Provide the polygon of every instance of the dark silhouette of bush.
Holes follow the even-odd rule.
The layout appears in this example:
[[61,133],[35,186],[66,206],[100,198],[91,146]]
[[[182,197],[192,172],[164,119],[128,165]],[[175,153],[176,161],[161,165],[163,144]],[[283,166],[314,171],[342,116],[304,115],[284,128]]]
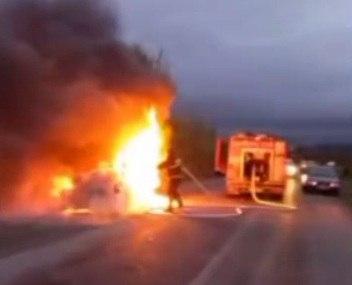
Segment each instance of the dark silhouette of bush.
[[176,118],[171,122],[173,131],[172,141],[172,145],[176,153],[182,160],[186,167],[190,169],[195,175],[202,177],[208,177],[214,175],[214,158],[216,134],[215,128],[211,125],[196,119],[190,118]]
[[324,145],[300,146],[295,149],[295,156],[299,159],[313,160],[322,163],[326,163],[330,161],[334,161],[338,165],[341,170],[341,174],[346,177],[351,177],[352,173],[352,146],[347,144],[328,144]]

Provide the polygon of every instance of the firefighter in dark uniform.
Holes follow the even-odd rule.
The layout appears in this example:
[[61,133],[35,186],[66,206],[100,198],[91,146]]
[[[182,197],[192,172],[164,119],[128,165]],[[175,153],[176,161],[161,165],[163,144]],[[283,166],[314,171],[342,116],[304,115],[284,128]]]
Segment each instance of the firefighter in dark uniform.
[[178,190],[178,188],[182,181],[183,176],[182,173],[182,163],[180,159],[175,157],[174,153],[171,151],[169,154],[168,158],[165,162],[160,165],[160,168],[165,169],[167,172],[169,181],[168,182],[167,194],[169,198],[169,206],[167,210],[167,211],[172,212],[173,212],[173,203],[175,200],[178,204],[179,208],[183,207],[183,202],[180,194]]

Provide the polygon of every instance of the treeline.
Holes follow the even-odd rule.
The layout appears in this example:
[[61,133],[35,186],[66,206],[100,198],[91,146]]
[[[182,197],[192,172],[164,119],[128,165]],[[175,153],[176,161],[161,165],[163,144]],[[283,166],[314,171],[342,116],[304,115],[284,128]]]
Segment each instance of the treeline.
[[215,129],[212,125],[193,118],[177,118],[172,120],[173,134],[173,146],[177,154],[182,160],[187,168],[189,168],[196,176],[207,177],[214,175],[214,159],[216,135]]
[[326,163],[330,161],[336,161],[337,165],[341,167],[345,175],[352,176],[352,145],[348,144],[327,144],[325,145],[302,146],[296,147],[294,152],[296,157],[299,159],[313,160],[322,163]]
[[[173,136],[173,147],[178,155],[183,161],[186,166],[195,174],[202,177],[208,177],[214,175],[214,162],[215,154],[216,130],[214,126],[206,122],[189,117],[185,118],[176,118],[172,120]],[[319,144],[317,145],[310,145],[296,146],[293,151],[294,158],[297,160],[313,160],[322,163],[326,163],[333,160],[341,169],[345,175],[352,177],[352,144]]]

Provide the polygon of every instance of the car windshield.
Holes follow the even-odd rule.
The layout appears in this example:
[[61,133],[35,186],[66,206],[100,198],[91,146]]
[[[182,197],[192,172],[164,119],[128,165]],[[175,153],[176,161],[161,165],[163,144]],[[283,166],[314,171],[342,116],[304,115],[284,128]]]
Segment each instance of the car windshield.
[[309,174],[313,176],[316,176],[332,178],[337,178],[337,174],[334,168],[330,167],[313,167],[308,171],[308,175]]

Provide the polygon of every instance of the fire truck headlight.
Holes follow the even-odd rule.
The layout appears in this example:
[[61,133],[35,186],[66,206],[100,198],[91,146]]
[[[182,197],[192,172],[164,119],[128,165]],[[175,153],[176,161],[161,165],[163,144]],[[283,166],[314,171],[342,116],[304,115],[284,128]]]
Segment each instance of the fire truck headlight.
[[298,167],[294,165],[290,164],[289,166],[288,164],[286,171],[287,171],[287,175],[290,177],[293,177],[297,175],[298,173]]

